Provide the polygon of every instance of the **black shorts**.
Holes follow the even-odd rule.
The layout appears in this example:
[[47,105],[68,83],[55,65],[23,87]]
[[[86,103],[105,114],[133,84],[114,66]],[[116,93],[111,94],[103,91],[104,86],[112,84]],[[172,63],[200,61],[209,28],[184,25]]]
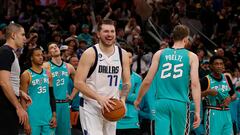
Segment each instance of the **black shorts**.
[[16,111],[15,107],[5,98],[1,97],[0,100],[0,135],[17,135],[18,133],[19,125],[19,121]]

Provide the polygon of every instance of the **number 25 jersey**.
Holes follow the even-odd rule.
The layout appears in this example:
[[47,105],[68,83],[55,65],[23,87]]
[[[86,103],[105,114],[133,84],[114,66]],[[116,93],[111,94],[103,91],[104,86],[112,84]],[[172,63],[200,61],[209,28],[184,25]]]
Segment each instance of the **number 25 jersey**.
[[183,48],[179,49],[169,48],[165,48],[162,52],[160,56],[158,70],[156,74],[156,79],[158,79],[154,82],[158,83],[153,85],[157,85],[157,89],[156,98],[159,99],[168,99],[175,100],[183,102],[190,102],[188,97],[189,93],[190,72],[190,59],[189,57],[190,51],[187,50]]

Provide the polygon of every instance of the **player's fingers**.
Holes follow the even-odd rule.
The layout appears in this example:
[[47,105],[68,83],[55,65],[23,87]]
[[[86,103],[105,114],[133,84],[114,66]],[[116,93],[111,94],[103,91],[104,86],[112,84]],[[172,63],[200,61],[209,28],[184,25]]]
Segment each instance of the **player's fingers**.
[[109,103],[113,105],[117,105],[116,104],[114,101],[110,100],[108,100]]
[[50,127],[53,128],[54,127],[54,123],[50,123]]
[[193,127],[196,128],[200,125],[200,119],[198,118],[196,118],[193,124]]
[[[107,104],[104,104],[104,108],[108,111],[106,112],[110,112],[110,111]],[[103,111],[104,114],[104,109],[102,109]]]
[[140,110],[139,105],[135,100],[134,105],[134,107],[138,110]]
[[26,123],[25,122],[25,115],[23,111],[20,115],[19,119],[19,123],[22,124]]
[[196,124],[193,124],[194,129],[198,128],[200,124],[198,123],[194,123]]
[[23,115],[21,118],[21,124],[24,124],[24,120],[25,122],[24,118],[25,119]]
[[24,113],[24,122],[25,124],[28,120],[28,116],[26,110]]
[[19,119],[19,123],[22,124],[22,117],[20,115]]
[[33,103],[32,102],[32,100],[30,96],[28,100],[29,104]]
[[[114,110],[114,107],[110,104],[113,104],[111,102],[113,101],[109,102],[108,101],[107,106],[110,113],[109,107],[111,110]],[[116,105],[115,102],[114,105]]]

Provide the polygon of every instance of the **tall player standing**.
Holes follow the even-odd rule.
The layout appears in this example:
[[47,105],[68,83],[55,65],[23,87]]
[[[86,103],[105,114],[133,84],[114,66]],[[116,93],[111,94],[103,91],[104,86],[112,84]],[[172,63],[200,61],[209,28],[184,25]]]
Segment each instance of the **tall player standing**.
[[148,73],[141,86],[139,94],[137,99],[134,104],[137,108],[142,98],[148,89],[154,77],[156,77],[156,81],[154,81],[157,89],[156,94],[156,112],[155,135],[180,135],[189,134],[190,123],[189,119],[190,115],[189,106],[190,101],[188,95],[189,97],[189,84],[191,79],[192,96],[196,105],[195,110],[195,118],[193,124],[194,128],[198,127],[200,123],[200,85],[198,75],[198,57],[193,53],[189,51],[184,48],[189,42],[189,28],[183,25],[177,25],[173,31],[173,36],[174,44],[172,48],[166,48],[155,53],[153,57],[152,64]]
[[[83,95],[83,101],[80,107],[80,118],[82,127],[84,134],[91,135],[116,135],[116,122],[110,122],[103,118],[102,112],[105,107],[108,111],[115,104],[109,99],[114,98],[120,98],[124,104],[127,95],[130,88],[130,74],[129,59],[126,51],[115,45],[116,39],[116,33],[114,23],[112,20],[104,20],[99,23],[97,35],[99,39],[99,43],[88,49],[83,53],[78,66],[74,83],[76,89],[80,90]],[[119,85],[121,78],[123,82],[122,92],[119,95]]]
[[51,60],[43,64],[44,68],[46,68],[52,74],[53,80],[53,88],[56,101],[56,109],[57,123],[58,125],[55,132],[58,135],[71,135],[70,116],[70,110],[68,101],[68,88],[70,76],[73,80],[74,76],[75,70],[73,66],[71,64],[63,62],[60,55],[60,50],[56,43],[49,43],[48,47],[48,51],[51,56]]
[[43,60],[43,54],[41,49],[39,48],[35,48],[29,51],[29,58],[31,62],[31,68],[25,70],[21,76],[20,87],[23,91],[29,94],[29,95],[32,99],[32,103],[29,107],[28,105],[27,111],[29,116],[29,122],[25,123],[24,125],[25,133],[28,135],[32,134],[35,135],[53,135],[54,133],[54,129],[56,126],[56,105],[54,96],[53,91],[51,76],[46,70],[42,68]]

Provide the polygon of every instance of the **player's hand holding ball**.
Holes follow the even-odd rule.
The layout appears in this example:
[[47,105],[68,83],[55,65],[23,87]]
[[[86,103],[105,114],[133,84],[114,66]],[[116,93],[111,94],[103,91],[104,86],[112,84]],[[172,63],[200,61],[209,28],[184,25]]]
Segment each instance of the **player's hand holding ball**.
[[97,100],[98,104],[100,105],[102,109],[102,113],[103,113],[105,108],[106,110],[106,111],[110,112],[110,109],[113,109],[113,105],[114,105],[116,104],[112,101],[111,100],[110,98],[102,96],[99,96]]
[[123,117],[124,117],[125,113],[126,113],[126,109],[125,104],[122,100],[112,98],[109,100],[111,100],[110,104],[112,104],[111,107],[112,108],[105,108],[104,106],[103,110],[102,115],[103,113],[104,118],[110,121],[117,121]]

